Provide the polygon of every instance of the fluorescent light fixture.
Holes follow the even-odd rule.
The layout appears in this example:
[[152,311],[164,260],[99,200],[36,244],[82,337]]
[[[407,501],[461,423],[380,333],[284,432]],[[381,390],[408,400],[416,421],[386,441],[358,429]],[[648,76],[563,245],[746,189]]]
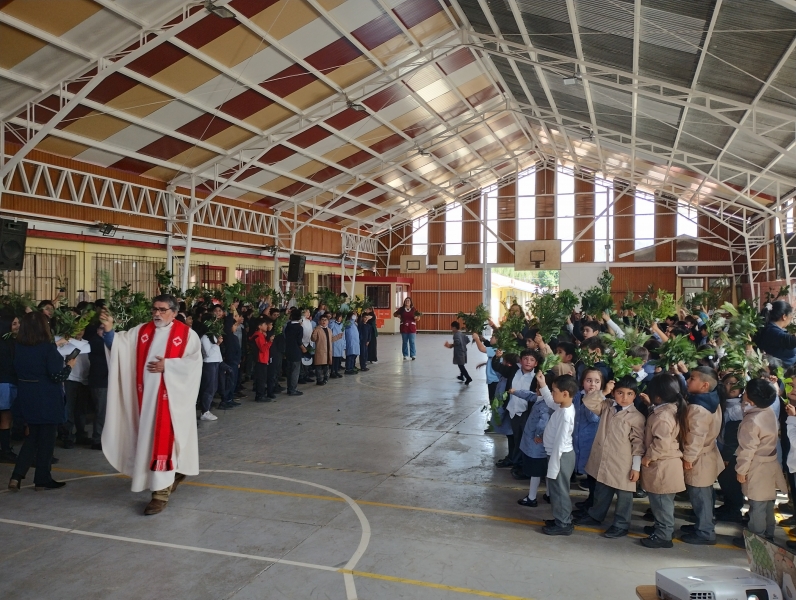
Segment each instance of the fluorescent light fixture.
[[366,112],[367,109],[361,104],[356,103],[350,100],[347,100],[347,106],[351,109],[358,112]]
[[574,73],[573,75],[563,78],[564,85],[576,85],[581,82],[581,75],[578,73]]
[[215,15],[221,18],[235,18],[235,14],[229,9],[224,6],[216,6],[212,0],[206,0],[204,5],[206,10]]

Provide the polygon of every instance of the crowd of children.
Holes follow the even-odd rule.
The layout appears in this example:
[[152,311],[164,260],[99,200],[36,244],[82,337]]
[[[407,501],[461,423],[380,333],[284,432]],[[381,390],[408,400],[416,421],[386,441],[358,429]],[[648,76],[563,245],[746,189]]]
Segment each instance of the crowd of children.
[[[639,359],[632,372],[616,379],[604,357],[606,337],[623,333],[607,314],[602,321],[573,314],[568,326],[550,340],[543,340],[532,327],[523,332],[522,352],[509,355],[496,348],[496,334],[488,340],[473,332],[476,347],[487,354],[487,387],[493,409],[488,432],[507,436],[508,454],[496,463],[496,468],[510,468],[513,478],[530,481],[529,493],[517,502],[524,507],[537,507],[540,484],[546,480],[545,500],[551,504],[554,518],[546,522],[542,532],[548,535],[571,535],[575,525],[604,528],[604,538],[626,537],[633,517],[634,498],[648,498],[650,508],[642,518],[652,522],[640,544],[648,548],[671,548],[675,530],[675,499],[691,502],[690,523],[680,527],[679,539],[688,544],[716,545],[715,521],[740,524],[752,532],[773,541],[775,527],[774,510],[778,490],[793,497],[793,473],[796,469],[796,408],[788,402],[796,397],[789,384],[796,362],[796,337],[786,331],[793,317],[789,303],[778,301],[765,306],[766,323],[754,338],[754,345],[765,354],[767,368],[742,375],[730,369],[719,349],[690,368],[681,363],[664,370],[652,360],[662,341],[683,334],[698,346],[711,342],[689,332],[701,330],[706,314],[674,316],[650,329],[654,336],[643,346],[628,347],[627,354]],[[571,507],[570,485],[578,477],[588,497]],[[555,351],[562,361],[546,373],[539,372],[545,356]],[[717,480],[723,504],[715,509]],[[605,520],[615,497],[613,521]],[[796,516],[781,522],[785,526],[796,526]],[[744,537],[735,537],[732,543],[744,548]],[[461,334],[454,326],[454,350]],[[741,510],[748,503],[747,515]]]

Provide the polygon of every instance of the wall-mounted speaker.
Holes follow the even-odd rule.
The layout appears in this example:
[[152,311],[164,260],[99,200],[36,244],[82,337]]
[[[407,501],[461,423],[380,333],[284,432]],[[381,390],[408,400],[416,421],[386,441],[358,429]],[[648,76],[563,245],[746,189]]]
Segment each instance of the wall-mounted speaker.
[[28,222],[9,220],[11,219],[0,219],[0,270],[22,270],[24,262]]
[[299,282],[303,282],[306,261],[306,257],[304,255],[290,254],[289,264],[287,281],[295,283]]

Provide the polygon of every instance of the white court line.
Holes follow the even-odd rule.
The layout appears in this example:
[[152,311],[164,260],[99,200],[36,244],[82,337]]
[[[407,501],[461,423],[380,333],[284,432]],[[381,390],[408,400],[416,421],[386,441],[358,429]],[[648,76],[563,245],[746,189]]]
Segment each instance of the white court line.
[[107,539],[117,541],[175,549],[233,557],[242,558],[277,564],[284,564],[338,573],[339,568],[294,561],[283,559],[260,556],[198,547],[125,537],[48,525],[22,521],[0,518],[0,523],[23,526],[65,533]]
[[[265,477],[304,484],[324,490],[344,499],[358,517],[362,530],[360,541],[356,550],[344,567],[345,571],[353,571],[369,545],[371,534],[371,529],[368,521],[362,510],[354,500],[344,493],[323,485],[286,477],[254,472],[231,470],[199,470],[203,473],[225,473],[240,474]],[[346,590],[347,600],[358,600],[353,574],[348,572],[343,574]]]
[[[274,558],[183,545],[110,535],[35,523],[0,518],[0,523],[31,527],[65,533],[161,547],[248,559],[277,564],[282,564],[332,572],[340,572],[339,568]],[[218,469],[216,470],[200,470],[200,473],[222,473],[247,475],[270,478],[302,484],[321,489],[344,499],[358,517],[362,529],[362,533],[357,549],[343,568],[350,572],[343,573],[346,591],[347,600],[358,600],[353,574],[349,571],[353,571],[369,545],[371,530],[368,520],[359,506],[354,500],[344,493],[323,485],[287,477],[254,472]],[[84,476],[63,480],[68,481],[117,476],[117,473]],[[0,493],[10,491],[6,489],[0,491]]]

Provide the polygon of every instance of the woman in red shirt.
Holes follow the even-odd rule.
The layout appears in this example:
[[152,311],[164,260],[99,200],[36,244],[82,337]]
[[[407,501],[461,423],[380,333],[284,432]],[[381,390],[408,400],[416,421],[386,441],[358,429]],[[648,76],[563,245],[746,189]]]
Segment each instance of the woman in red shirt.
[[416,355],[416,349],[415,340],[417,329],[417,322],[420,317],[414,306],[410,297],[406,297],[402,307],[395,311],[394,316],[400,319],[400,330],[402,338],[402,348],[403,360],[411,359],[415,361]]

